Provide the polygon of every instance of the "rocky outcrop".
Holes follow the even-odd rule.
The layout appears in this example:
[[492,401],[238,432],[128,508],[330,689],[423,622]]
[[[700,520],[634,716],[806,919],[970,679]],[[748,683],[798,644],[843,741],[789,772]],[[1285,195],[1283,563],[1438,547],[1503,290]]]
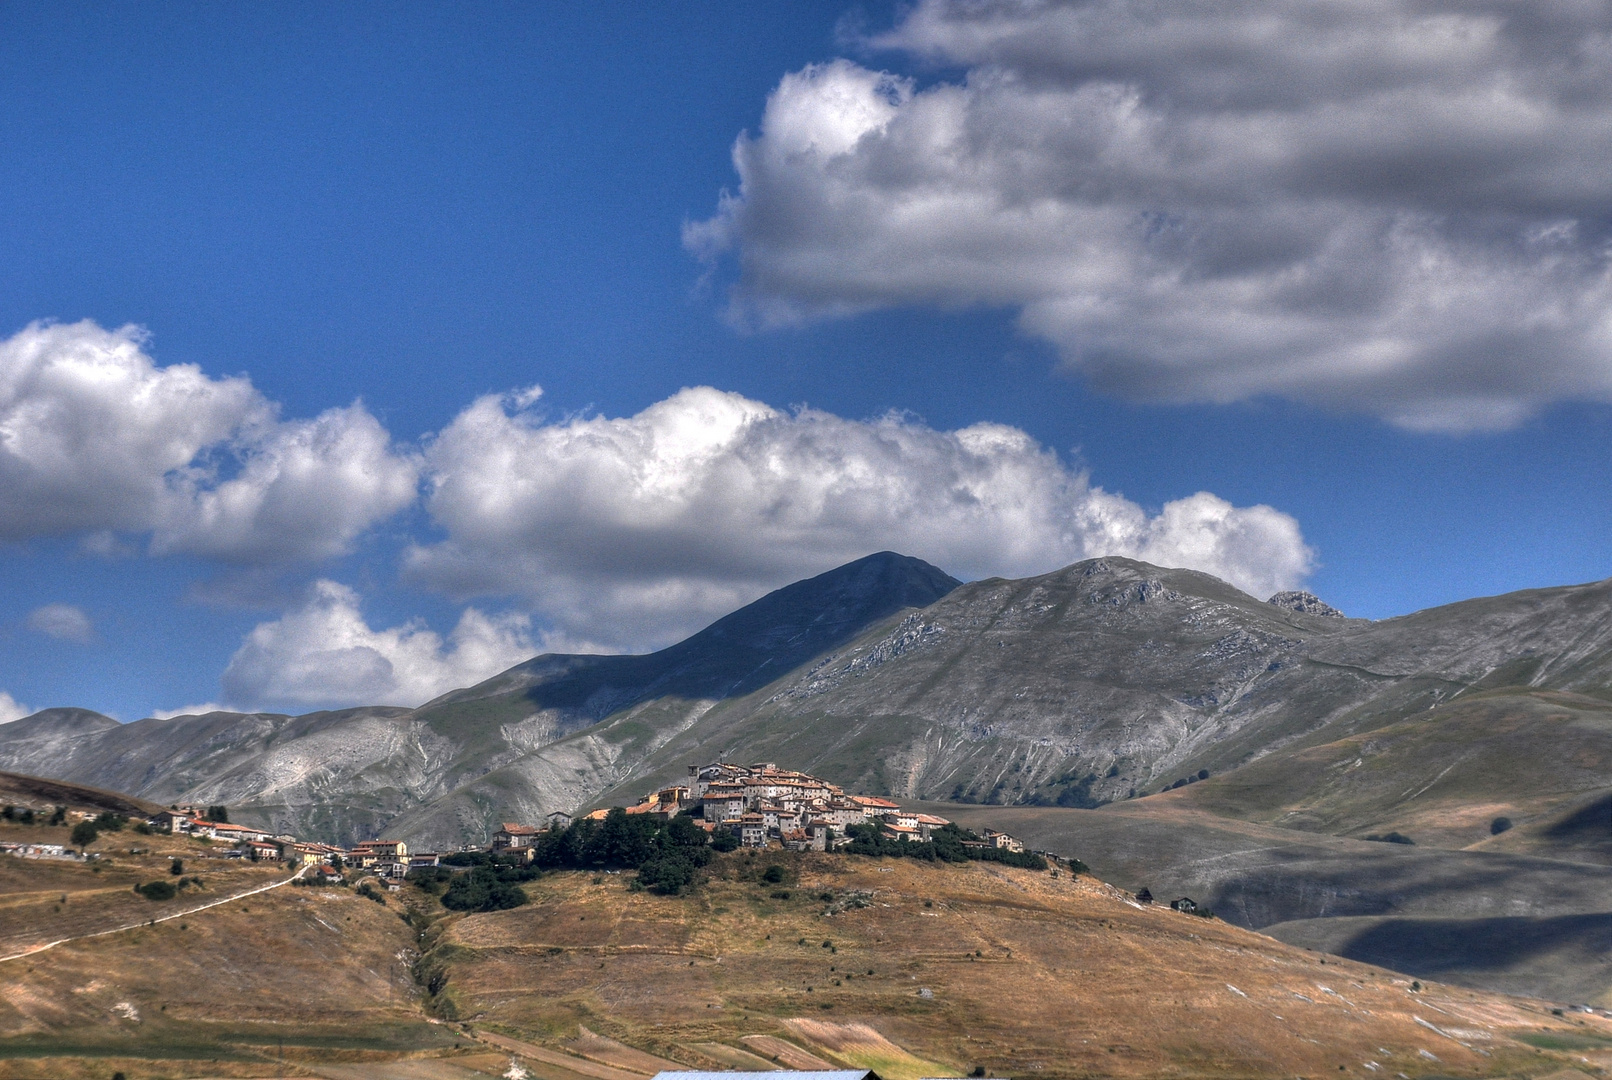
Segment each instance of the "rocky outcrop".
[[1276,606],[1307,614],[1329,617],[1342,618],[1346,617],[1343,612],[1323,601],[1314,594],[1307,591],[1284,591],[1275,594],[1268,598],[1267,602]]

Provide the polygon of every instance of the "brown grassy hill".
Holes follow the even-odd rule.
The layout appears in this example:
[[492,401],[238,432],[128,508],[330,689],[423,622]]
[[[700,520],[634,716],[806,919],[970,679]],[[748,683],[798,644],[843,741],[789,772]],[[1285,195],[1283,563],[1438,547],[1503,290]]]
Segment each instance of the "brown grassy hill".
[[[204,845],[187,837],[143,835],[127,830],[102,834],[88,849],[102,857],[88,864],[55,860],[0,857],[0,956],[9,956],[59,939],[101,932],[183,911],[285,879],[289,872],[274,866],[221,858],[222,848]],[[67,844],[69,831],[66,827],[27,826],[0,823],[0,840],[26,842]],[[134,892],[134,886],[147,882],[177,880],[170,870],[174,858],[180,858],[186,885],[173,900],[153,902]]]
[[[712,882],[693,895],[671,898],[630,891],[626,875],[555,873],[528,885],[529,906],[494,914],[453,915],[413,886],[379,904],[347,890],[285,886],[159,923],[76,941],[0,964],[0,1079],[211,1077],[324,1077],[330,1080],[465,1080],[506,1074],[512,1058],[541,1080],[641,1080],[661,1067],[871,1066],[892,1080],[962,1074],[979,1065],[995,1076],[1322,1076],[1543,1076],[1570,1064],[1595,1077],[1612,1063],[1612,1026],[1595,1017],[1552,1016],[1544,1004],[1430,985],[1415,993],[1407,980],[1362,964],[1334,961],[1222,923],[1141,905],[1096,880],[977,864],[955,867],[840,857],[735,854],[717,859]],[[0,922],[13,937],[53,938],[172,911],[134,896],[127,883],[160,876],[177,854],[217,898],[285,872],[212,860],[204,844],[124,832],[98,840],[103,866],[0,858]],[[774,862],[789,868],[785,883],[763,884],[759,872]]]
[[[669,898],[631,892],[622,876],[558,873],[527,886],[531,907],[451,919],[434,930],[425,964],[437,989],[433,1007],[519,1039],[565,1047],[584,1029],[690,1067],[723,1067],[780,1039],[835,1066],[873,1067],[887,1077],[960,1074],[982,1065],[990,1075],[1103,1076],[1483,1075],[1555,1070],[1534,1045],[1546,1028],[1590,1048],[1580,1069],[1612,1067],[1612,1022],[1555,1018],[1539,1003],[1441,987],[1412,991],[1411,980],[1366,965],[1320,956],[1220,922],[1141,905],[1096,880],[975,864],[962,867],[841,856],[738,855],[720,860],[717,879],[694,896]],[[763,884],[759,870],[772,862],[790,867],[790,883]]]
[[[17,958],[0,961],[0,1078],[131,1077],[314,1075],[276,1062],[282,1052],[291,1061],[383,1056],[451,1043],[451,1036],[419,1014],[410,964],[414,933],[400,918],[399,905],[381,906],[346,890],[287,887],[241,896],[290,876],[284,868],[218,858],[221,849],[186,838],[125,831],[104,834],[89,848],[103,858],[87,863],[0,857],[0,956]],[[202,879],[173,900],[154,903],[132,892],[135,883],[176,880],[169,870],[175,857],[182,859],[185,879]],[[0,839],[62,843],[67,829],[0,823]],[[78,940],[30,952],[65,937]]]
[[96,813],[107,811],[128,816],[149,816],[163,809],[161,805],[119,792],[105,790],[85,785],[9,772],[0,772],[0,804],[41,808],[47,806],[65,805],[70,809]]

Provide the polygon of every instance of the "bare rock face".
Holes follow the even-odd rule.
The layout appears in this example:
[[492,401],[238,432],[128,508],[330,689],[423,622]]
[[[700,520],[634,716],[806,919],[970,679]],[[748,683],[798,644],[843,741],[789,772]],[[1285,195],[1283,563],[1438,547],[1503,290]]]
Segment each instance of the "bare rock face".
[[1277,593],[1265,603],[1312,616],[1322,616],[1328,619],[1346,619],[1347,616],[1314,593],[1308,593],[1303,590],[1294,590],[1294,592]]
[[1266,602],[1273,605],[1302,613],[1326,617],[1345,618],[1344,613],[1328,604],[1312,593],[1300,590],[1279,592],[1271,596]]

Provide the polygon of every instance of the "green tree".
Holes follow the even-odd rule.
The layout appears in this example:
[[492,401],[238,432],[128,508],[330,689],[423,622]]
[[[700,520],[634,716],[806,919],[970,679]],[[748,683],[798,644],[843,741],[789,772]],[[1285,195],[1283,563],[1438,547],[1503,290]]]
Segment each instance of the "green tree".
[[229,819],[227,809],[224,805],[213,805],[208,807],[207,814],[207,820],[217,823],[229,823]]
[[670,854],[648,861],[639,868],[638,882],[656,892],[668,895],[676,895],[692,885],[696,878],[696,869],[690,861],[676,854]]
[[479,911],[496,911],[522,906],[528,902],[525,894],[513,880],[501,880],[506,871],[494,866],[489,865],[476,867],[452,880],[442,898],[443,905],[454,910]]
[[99,834],[99,830],[94,822],[86,820],[78,823],[74,826],[70,835],[70,840],[73,845],[81,849],[85,848],[96,840]]
[[173,876],[181,876],[184,872],[184,867],[181,859],[176,857],[172,859],[169,871]]

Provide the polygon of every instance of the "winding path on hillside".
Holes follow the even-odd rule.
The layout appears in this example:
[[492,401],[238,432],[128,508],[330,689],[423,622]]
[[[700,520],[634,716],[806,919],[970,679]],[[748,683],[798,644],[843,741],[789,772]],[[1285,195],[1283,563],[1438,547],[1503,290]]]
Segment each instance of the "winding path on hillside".
[[251,896],[288,885],[302,877],[308,867],[302,866],[288,878],[241,892],[187,909],[95,932],[62,938],[37,945],[16,953],[0,957],[0,963],[36,955],[63,944],[119,933],[152,925],[195,914],[202,911]]

